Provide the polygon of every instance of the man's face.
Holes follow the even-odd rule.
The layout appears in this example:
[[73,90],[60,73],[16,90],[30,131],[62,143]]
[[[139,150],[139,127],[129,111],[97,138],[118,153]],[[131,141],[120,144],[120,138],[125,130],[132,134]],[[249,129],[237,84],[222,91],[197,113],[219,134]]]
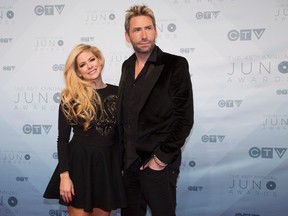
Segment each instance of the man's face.
[[136,16],[130,19],[130,28],[128,34],[126,31],[125,35],[127,42],[131,43],[133,47],[135,52],[141,54],[150,53],[153,49],[155,45],[155,41],[157,37],[157,31],[153,25],[152,19],[148,16]]

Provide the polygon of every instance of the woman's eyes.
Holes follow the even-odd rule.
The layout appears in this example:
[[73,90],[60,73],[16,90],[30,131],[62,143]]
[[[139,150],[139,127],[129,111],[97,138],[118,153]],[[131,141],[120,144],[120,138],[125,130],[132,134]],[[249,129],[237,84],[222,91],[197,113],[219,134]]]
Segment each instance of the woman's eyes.
[[96,58],[94,57],[88,60],[91,62],[92,62],[96,60]]
[[[88,62],[93,62],[98,58],[95,57],[91,57],[93,58],[88,59]],[[80,68],[84,67],[86,64],[87,63],[83,63],[79,65]]]

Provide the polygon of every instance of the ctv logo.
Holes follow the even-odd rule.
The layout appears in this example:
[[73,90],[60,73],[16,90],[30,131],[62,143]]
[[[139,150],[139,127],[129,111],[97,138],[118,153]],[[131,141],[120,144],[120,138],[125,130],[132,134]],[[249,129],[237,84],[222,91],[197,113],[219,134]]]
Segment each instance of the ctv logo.
[[221,11],[206,11],[204,12],[197,12],[195,16],[197,17],[195,18],[199,20],[204,19],[210,19],[215,18],[215,20],[218,16],[220,12]]
[[277,95],[288,95],[288,89],[277,89],[276,92]]
[[34,10],[35,14],[39,16],[44,15],[50,15],[50,16],[55,14],[56,10],[58,14],[61,14],[63,10],[65,5],[45,5],[43,6],[39,5],[37,6],[36,6]]
[[49,215],[52,216],[68,216],[69,215],[67,210],[56,210],[53,209],[49,210]]
[[25,124],[23,127],[23,132],[26,134],[40,134],[44,133],[41,131],[44,130],[47,135],[52,127],[52,125],[33,125]]
[[203,190],[203,186],[188,186],[188,191],[195,191],[193,192],[202,191]]
[[240,107],[240,106],[243,101],[244,100],[221,100],[218,102],[218,106],[222,108],[223,107],[230,107],[228,108],[235,107]]
[[54,64],[52,67],[53,71],[64,71],[64,69],[65,65],[63,64]]
[[193,53],[194,52],[195,48],[180,48],[180,53],[186,53],[184,54]]
[[251,40],[256,37],[259,40],[262,36],[265,30],[266,29],[262,28],[260,29],[250,29],[236,30],[232,30],[228,32],[228,39],[231,41],[236,41],[238,40],[243,41],[247,41]]
[[28,181],[28,177],[22,177],[18,176],[17,178],[16,176],[16,181],[19,182],[27,182]]
[[17,66],[11,66],[13,65],[9,66],[11,65],[7,65],[2,67],[3,69],[3,71],[14,71],[16,67]]
[[12,38],[0,38],[0,44],[3,43],[11,43],[12,42]]
[[82,37],[81,36],[80,41],[86,43],[93,42],[95,38],[96,37]]
[[215,143],[219,141],[220,142],[222,142],[224,140],[225,136],[223,135],[203,135],[201,138],[202,142],[206,142]]
[[252,147],[249,151],[249,153],[250,157],[255,158],[260,158],[258,157],[269,159],[273,159],[275,157],[275,153],[280,158],[282,158],[285,153],[287,149],[288,148],[272,148],[266,147],[260,148],[256,147]]
[[235,216],[261,216],[258,214],[244,213],[243,213],[236,213]]

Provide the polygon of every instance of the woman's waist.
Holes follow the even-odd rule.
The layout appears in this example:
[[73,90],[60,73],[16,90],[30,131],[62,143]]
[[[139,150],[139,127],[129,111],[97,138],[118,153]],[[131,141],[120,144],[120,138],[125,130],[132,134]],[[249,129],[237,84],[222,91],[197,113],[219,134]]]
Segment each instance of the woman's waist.
[[70,143],[74,145],[79,145],[77,144],[84,145],[91,145],[97,147],[105,147],[112,146],[116,145],[116,140],[112,138],[94,137],[88,136],[80,136],[74,135],[71,140]]

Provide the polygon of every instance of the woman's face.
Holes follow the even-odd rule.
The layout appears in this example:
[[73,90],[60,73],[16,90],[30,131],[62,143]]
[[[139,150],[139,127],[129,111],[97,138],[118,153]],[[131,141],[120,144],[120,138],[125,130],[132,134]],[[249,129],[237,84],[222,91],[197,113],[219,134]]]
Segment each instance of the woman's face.
[[77,65],[78,69],[78,75],[87,81],[91,81],[99,79],[101,79],[101,73],[102,67],[99,60],[90,50],[86,50],[79,54],[76,60]]

